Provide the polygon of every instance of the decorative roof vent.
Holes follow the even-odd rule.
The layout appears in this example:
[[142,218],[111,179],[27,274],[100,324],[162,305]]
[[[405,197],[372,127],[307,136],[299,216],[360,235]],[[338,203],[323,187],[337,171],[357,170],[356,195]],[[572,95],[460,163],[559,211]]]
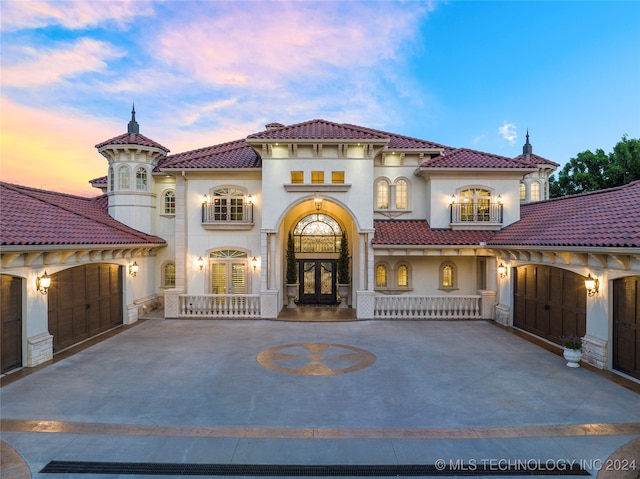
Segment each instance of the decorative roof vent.
[[526,142],[523,146],[523,155],[531,155],[532,153],[532,146],[529,142],[529,137],[528,128],[527,131],[526,138]]
[[280,123],[274,122],[275,123],[270,123],[265,125],[265,127],[267,131],[272,131],[281,128],[282,128],[286,125],[284,125]]
[[130,134],[139,134],[139,125],[136,120],[135,117],[135,105],[133,105],[132,110],[132,115],[131,120],[128,124],[128,131],[126,131]]

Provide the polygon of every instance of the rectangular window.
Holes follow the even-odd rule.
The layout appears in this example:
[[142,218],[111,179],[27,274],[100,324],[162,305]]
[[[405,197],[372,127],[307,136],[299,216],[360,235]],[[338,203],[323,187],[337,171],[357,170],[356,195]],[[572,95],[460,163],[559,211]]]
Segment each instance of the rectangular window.
[[324,184],[324,172],[322,171],[312,171],[311,174],[311,179],[312,184]]
[[302,171],[291,171],[291,183],[294,184],[303,184],[304,182],[304,172]]
[[344,184],[344,171],[332,171],[332,175],[331,182],[334,184]]

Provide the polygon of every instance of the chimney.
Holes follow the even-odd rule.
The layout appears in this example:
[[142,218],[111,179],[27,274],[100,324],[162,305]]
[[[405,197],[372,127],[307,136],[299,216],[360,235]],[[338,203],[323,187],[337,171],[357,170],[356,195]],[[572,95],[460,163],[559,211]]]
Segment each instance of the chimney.
[[270,123],[265,125],[266,130],[269,131],[278,130],[276,129],[282,128],[286,125],[282,125],[284,124],[273,122],[275,123]]

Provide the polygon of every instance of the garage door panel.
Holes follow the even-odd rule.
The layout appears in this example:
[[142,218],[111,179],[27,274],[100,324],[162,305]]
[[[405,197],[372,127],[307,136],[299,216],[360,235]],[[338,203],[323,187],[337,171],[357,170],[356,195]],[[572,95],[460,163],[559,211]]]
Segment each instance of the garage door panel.
[[640,379],[640,277],[630,277],[614,280],[613,331],[613,368]]
[[[49,295],[49,329],[54,338],[54,352],[56,352],[109,329],[122,323],[122,294],[121,267],[117,265],[95,264],[72,268],[58,273],[53,277]],[[121,306],[114,310],[113,304]]]
[[[525,304],[524,313],[520,310],[514,311],[514,326],[521,328],[555,343],[560,345],[561,337],[572,334],[583,336],[586,330],[586,291],[584,287],[584,279],[578,274],[558,268],[538,265],[527,265],[516,268],[516,282],[514,292],[514,305],[524,300]],[[523,282],[518,281],[521,277],[525,278]]]
[[8,275],[0,275],[0,334],[1,342],[0,369],[1,373],[5,373],[22,366],[22,279]]

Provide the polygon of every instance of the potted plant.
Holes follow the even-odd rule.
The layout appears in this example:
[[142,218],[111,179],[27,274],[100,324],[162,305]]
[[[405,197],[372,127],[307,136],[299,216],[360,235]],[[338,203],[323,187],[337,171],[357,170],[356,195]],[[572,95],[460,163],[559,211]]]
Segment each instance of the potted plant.
[[337,266],[337,278],[338,294],[341,300],[339,308],[348,308],[347,301],[350,283],[349,266],[350,259],[349,254],[348,241],[345,231],[342,235],[340,253]]
[[571,336],[561,337],[561,343],[564,349],[563,356],[567,361],[567,366],[569,367],[576,368],[580,367],[579,362],[582,357],[582,339],[575,335],[569,335]]
[[295,247],[292,235],[289,232],[288,237],[286,256],[286,292],[288,300],[288,308],[296,308],[295,299],[298,291],[297,270],[297,266],[295,254]]

